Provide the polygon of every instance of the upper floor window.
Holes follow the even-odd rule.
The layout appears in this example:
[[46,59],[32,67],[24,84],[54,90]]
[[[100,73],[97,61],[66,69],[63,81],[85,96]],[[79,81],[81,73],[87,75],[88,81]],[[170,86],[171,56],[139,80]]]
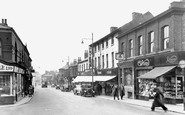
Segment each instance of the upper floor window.
[[143,46],[143,36],[139,36],[138,39],[138,55],[141,55],[142,54]]
[[102,42],[102,51],[104,48],[104,42]]
[[98,44],[98,51],[100,51],[100,44]]
[[15,43],[15,62],[17,62],[18,53],[17,48],[17,43]]
[[133,39],[129,40],[129,57],[133,57],[133,40],[131,40]]
[[106,54],[106,66],[108,69],[108,54]]
[[106,40],[106,48],[108,48],[108,40]]
[[149,54],[150,53],[154,52],[154,32],[152,30],[150,33],[149,31],[148,38],[148,45],[149,49],[148,47]]
[[105,64],[104,61],[104,55],[102,55],[102,67],[103,69]]
[[0,38],[0,56],[2,56],[2,43]]
[[112,52],[112,68],[114,68],[114,52]]
[[98,69],[102,68],[101,67],[100,57],[98,57]]
[[114,37],[112,37],[111,40],[111,45],[114,45]]
[[169,47],[169,26],[165,26],[163,27],[162,28],[162,35],[161,33],[162,37],[162,50],[168,49]]

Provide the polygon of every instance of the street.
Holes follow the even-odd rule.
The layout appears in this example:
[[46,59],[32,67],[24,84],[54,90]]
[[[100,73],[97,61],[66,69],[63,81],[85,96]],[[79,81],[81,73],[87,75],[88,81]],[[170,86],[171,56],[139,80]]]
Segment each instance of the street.
[[180,114],[172,112],[165,112],[161,110],[157,110],[154,112],[149,109],[151,108],[147,108],[124,103],[117,100],[113,101],[114,100],[108,100],[96,97],[84,97],[76,95],[70,92],[61,92],[61,91],[54,88],[39,88],[38,87],[34,96],[29,103],[17,106],[11,107],[2,108],[0,111],[0,115],[124,115],[154,115],[180,115]]

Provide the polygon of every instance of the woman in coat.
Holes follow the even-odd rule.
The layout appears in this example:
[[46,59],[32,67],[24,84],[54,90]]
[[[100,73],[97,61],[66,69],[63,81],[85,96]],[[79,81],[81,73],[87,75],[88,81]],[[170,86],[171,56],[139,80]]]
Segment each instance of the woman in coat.
[[125,96],[125,89],[123,84],[121,87],[120,94],[120,95],[122,101],[124,94]]
[[113,91],[114,101],[116,96],[119,101],[119,96],[118,92],[119,94],[117,85],[115,85]]
[[155,111],[155,107],[162,107],[162,108],[166,113],[168,109],[167,110],[167,106],[166,108],[162,100],[163,97],[164,99],[164,96],[161,91],[157,88],[155,88],[154,91],[155,92],[157,93],[154,95],[154,100],[152,104],[151,110],[154,111]]

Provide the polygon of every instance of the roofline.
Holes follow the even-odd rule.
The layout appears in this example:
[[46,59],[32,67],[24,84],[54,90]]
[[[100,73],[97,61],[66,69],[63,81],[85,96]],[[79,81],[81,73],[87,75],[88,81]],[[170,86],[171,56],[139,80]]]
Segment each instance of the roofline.
[[158,19],[159,19],[165,16],[170,13],[172,13],[176,11],[178,11],[185,12],[185,8],[181,8],[173,7],[169,9],[154,17],[150,19],[145,22],[144,22],[141,24],[131,29],[124,32],[117,36],[118,39],[128,34],[128,33],[132,33],[131,32],[136,30],[144,26],[157,20]]
[[[94,42],[93,43],[93,45],[97,43],[106,39],[112,35],[117,34],[115,33],[119,32],[119,28],[117,29],[112,32],[108,34],[102,38]],[[92,43],[89,45],[90,47],[92,44]]]

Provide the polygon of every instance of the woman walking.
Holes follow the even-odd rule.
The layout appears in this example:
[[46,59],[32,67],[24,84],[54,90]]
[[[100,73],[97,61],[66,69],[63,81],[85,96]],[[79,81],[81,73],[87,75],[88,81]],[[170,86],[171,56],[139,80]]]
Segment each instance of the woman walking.
[[120,95],[122,101],[124,94],[125,96],[125,89],[123,84],[121,87],[120,94]]
[[162,108],[166,113],[168,109],[167,110],[167,106],[166,108],[162,100],[163,97],[164,99],[164,96],[160,90],[158,89],[160,88],[155,88],[154,91],[155,92],[157,93],[154,95],[154,100],[152,104],[151,110],[154,111],[155,111],[155,107],[162,107]]
[[113,90],[113,94],[114,98],[115,101],[116,96],[119,101],[119,94],[118,96],[119,91],[118,93],[118,88],[116,84]]

